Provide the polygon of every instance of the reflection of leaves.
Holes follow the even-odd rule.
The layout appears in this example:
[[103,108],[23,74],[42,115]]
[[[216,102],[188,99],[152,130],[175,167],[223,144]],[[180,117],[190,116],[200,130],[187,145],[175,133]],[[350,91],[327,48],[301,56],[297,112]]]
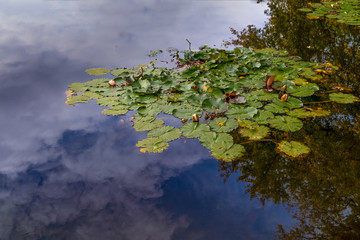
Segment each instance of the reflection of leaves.
[[330,100],[334,101],[334,102],[346,104],[351,103],[358,101],[359,101],[359,98],[356,97],[351,94],[337,93],[332,93],[329,95],[330,99]]
[[141,147],[141,152],[151,152],[158,153],[162,152],[169,147],[168,143],[166,142],[162,139],[158,137],[150,137],[152,138],[147,138],[143,140],[138,142],[136,145],[137,147]]
[[270,130],[268,127],[262,126],[257,126],[250,129],[241,129],[240,133],[244,136],[247,137],[249,137],[250,140],[259,140],[267,136]]
[[297,157],[303,154],[309,153],[311,149],[301,143],[296,141],[289,141],[291,142],[285,141],[281,141],[277,147],[280,151],[285,153],[290,156],[295,157]]
[[216,118],[210,121],[209,125],[211,128],[213,130],[217,132],[228,132],[233,130],[238,127],[238,124],[236,120],[232,119],[228,119],[223,117],[218,117],[220,118]]
[[190,138],[196,138],[201,136],[203,132],[209,132],[210,130],[209,126],[205,124],[195,122],[191,122],[183,125],[180,129],[182,131],[182,135],[185,137]]
[[159,119],[156,119],[152,117],[145,117],[141,118],[138,118],[134,123],[134,128],[138,131],[148,131],[159,127],[164,123],[163,120]]
[[274,118],[269,120],[269,122],[271,125],[273,127],[280,130],[285,131],[297,131],[301,129],[303,125],[303,123],[298,119],[293,117],[285,116],[277,116]]
[[148,137],[158,137],[167,142],[172,141],[180,137],[181,136],[181,132],[179,129],[169,126],[161,126],[163,127],[156,128],[152,130],[148,133]]

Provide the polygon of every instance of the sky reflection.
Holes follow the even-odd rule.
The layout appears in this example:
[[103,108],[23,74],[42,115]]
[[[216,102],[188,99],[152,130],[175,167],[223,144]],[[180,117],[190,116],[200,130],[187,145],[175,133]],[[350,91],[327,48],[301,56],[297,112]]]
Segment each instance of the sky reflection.
[[[129,67],[151,61],[145,56],[150,50],[171,48],[188,49],[187,37],[191,42],[193,50],[204,44],[221,46],[222,40],[230,38],[229,27],[242,28],[249,24],[261,26],[265,20],[264,11],[265,5],[258,5],[253,1],[181,1],[147,0],[63,1],[16,0],[3,2],[0,12],[0,73],[0,123],[2,130],[0,137],[0,239],[62,239],[185,239],[216,239],[213,233],[224,234],[224,239],[231,239],[241,233],[237,229],[240,218],[243,237],[261,239],[271,237],[275,222],[282,210],[274,205],[260,211],[260,203],[250,202],[238,183],[223,184],[216,171],[216,161],[209,158],[209,153],[195,140],[178,140],[171,143],[169,149],[161,154],[142,154],[134,145],[146,134],[134,131],[128,116],[113,118],[100,115],[101,107],[94,104],[87,104],[74,107],[65,105],[64,92],[68,84],[77,81],[81,82],[91,79],[83,70],[93,67]],[[207,225],[200,224],[208,210]],[[176,195],[184,201],[175,202]],[[203,211],[194,212],[199,205]],[[221,225],[219,219],[227,223]]]

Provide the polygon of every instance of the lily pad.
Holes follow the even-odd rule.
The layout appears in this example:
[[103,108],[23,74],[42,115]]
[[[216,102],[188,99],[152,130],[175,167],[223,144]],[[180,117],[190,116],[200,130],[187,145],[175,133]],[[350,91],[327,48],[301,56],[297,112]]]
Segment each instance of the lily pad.
[[285,141],[283,141],[278,144],[277,149],[292,157],[297,157],[303,154],[306,154],[310,152],[310,148],[309,148],[301,143],[296,141],[289,141],[291,142]]
[[116,109],[104,109],[102,112],[102,114],[115,116],[120,115],[126,114],[128,111],[128,109],[126,108],[120,108]]
[[168,148],[169,144],[162,139],[158,137],[150,137],[152,138],[147,138],[137,143],[136,146],[141,148],[140,151],[143,152],[151,152],[158,153],[162,152]]
[[242,145],[238,144],[234,144],[230,145],[223,144],[221,145],[214,146],[211,150],[213,156],[218,159],[229,162],[237,159],[243,156],[245,151],[245,149]]
[[90,99],[86,96],[71,96],[67,99],[66,104],[71,105],[78,103],[87,103],[89,100]]
[[152,117],[141,117],[143,118],[138,118],[134,123],[134,127],[136,130],[137,131],[149,131],[156,128],[160,127],[164,122],[164,121],[160,119],[156,119]]
[[179,129],[169,126],[161,126],[163,127],[156,128],[150,131],[147,136],[150,137],[158,137],[166,142],[172,141],[179,138],[181,136],[181,132]]
[[360,100],[358,98],[351,94],[337,93],[331,93],[330,95],[329,93],[330,100],[339,103],[346,104],[353,103]]
[[286,131],[290,131],[292,132],[300,130],[303,126],[303,125],[302,121],[296,118],[288,116],[277,116],[274,118],[269,120],[269,124],[273,127],[279,130]]
[[250,119],[259,111],[254,107],[234,107],[236,108],[232,108],[227,111],[226,114],[229,118],[242,119]]
[[240,130],[240,132],[243,136],[248,137],[249,137],[250,140],[258,140],[262,139],[267,136],[270,131],[270,130],[268,127],[264,126],[256,126],[251,129],[247,129],[245,128]]
[[108,73],[109,72],[111,71],[105,68],[93,68],[91,69],[87,69],[86,72],[90,75],[104,75]]
[[185,124],[179,129],[182,131],[182,135],[185,137],[190,138],[197,138],[201,136],[203,132],[209,132],[210,130],[209,126],[205,124],[194,122],[190,122]]
[[209,124],[210,128],[216,132],[229,132],[237,128],[238,126],[237,120],[225,118],[224,117],[220,117],[212,120],[211,120]]

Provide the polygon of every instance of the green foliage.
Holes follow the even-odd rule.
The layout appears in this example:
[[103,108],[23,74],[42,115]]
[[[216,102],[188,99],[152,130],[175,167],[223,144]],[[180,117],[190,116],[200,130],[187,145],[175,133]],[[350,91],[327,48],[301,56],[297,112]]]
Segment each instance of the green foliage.
[[359,98],[356,97],[351,94],[337,93],[331,93],[329,96],[330,100],[331,100],[335,102],[345,104],[352,103],[358,101],[360,101]]
[[147,138],[142,140],[137,143],[136,146],[141,148],[140,152],[150,152],[159,153],[165,150],[169,146],[168,143],[161,138],[159,137],[150,137],[152,138]]
[[90,75],[104,75],[108,73],[109,72],[111,71],[105,68],[93,68],[91,69],[87,69],[86,72]]
[[212,130],[216,132],[229,132],[237,128],[238,126],[238,124],[236,120],[232,119],[228,119],[223,117],[218,117],[220,118],[216,118],[210,121],[209,125]]
[[282,141],[278,144],[277,149],[292,157],[297,157],[303,154],[309,153],[311,149],[301,143],[296,141],[289,141],[291,142],[286,141]]
[[264,126],[256,126],[248,129],[247,128],[241,129],[240,133],[244,136],[247,137],[249,137],[250,140],[258,140],[262,139],[267,136],[270,130],[268,127]]
[[288,116],[277,116],[272,119],[269,120],[270,125],[275,128],[279,130],[286,131],[292,131],[292,132],[300,130],[303,126],[303,125],[302,121],[296,118]]
[[358,0],[344,0],[336,2],[331,1],[329,2],[315,3],[316,4],[311,3],[309,4],[311,8],[302,8],[298,11],[306,12],[308,17],[316,19],[316,18],[325,17],[338,20],[338,22],[343,23],[350,25],[360,26],[360,5]]
[[[184,58],[177,57],[178,68],[171,69],[150,67],[141,64],[133,69],[119,68],[110,70],[115,79],[100,78],[84,83],[74,83],[69,86],[71,96],[67,99],[67,104],[86,102],[90,99],[96,99],[98,104],[110,108],[102,110],[105,115],[119,115],[124,114],[131,110],[136,110],[134,128],[138,131],[150,131],[147,138],[137,144],[143,152],[161,152],[168,147],[168,142],[183,136],[187,138],[198,138],[203,145],[210,150],[213,156],[226,161],[230,161],[241,157],[245,151],[244,147],[233,142],[233,137],[227,133],[240,127],[241,135],[252,140],[260,140],[269,134],[270,127],[283,131],[296,131],[302,128],[303,124],[299,118],[323,116],[328,115],[328,111],[303,108],[303,97],[310,97],[319,90],[319,85],[309,82],[315,78],[321,78],[318,73],[322,71],[325,65],[307,62],[302,62],[299,58],[288,56],[288,52],[271,49],[252,50],[245,48],[237,48],[229,50],[205,48],[197,52],[189,51],[184,51]],[[156,118],[159,113],[171,114],[184,122],[180,129],[168,126],[162,126],[164,122]],[[357,97],[341,94],[330,94],[330,99],[343,103],[358,101]],[[107,69],[89,69],[89,74],[104,74],[110,71]],[[267,86],[265,81],[269,75],[275,75],[274,82]],[[282,97],[286,93],[286,98]]]

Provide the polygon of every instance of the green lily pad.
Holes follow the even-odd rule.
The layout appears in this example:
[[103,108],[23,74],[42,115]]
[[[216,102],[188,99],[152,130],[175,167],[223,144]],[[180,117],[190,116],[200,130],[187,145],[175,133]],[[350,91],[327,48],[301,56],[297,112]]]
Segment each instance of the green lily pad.
[[149,131],[156,128],[161,127],[161,126],[164,122],[164,121],[160,119],[156,119],[152,117],[141,117],[143,118],[138,118],[134,123],[134,127],[136,130],[137,131]]
[[243,136],[248,137],[249,137],[250,140],[258,140],[262,139],[267,136],[270,131],[270,130],[268,127],[264,126],[257,126],[250,129],[241,129],[240,132]]
[[301,118],[313,117],[313,113],[310,111],[308,111],[304,109],[295,109],[291,111],[286,112],[288,113],[286,114],[292,117]]
[[194,114],[198,114],[196,115],[201,116],[202,112],[196,109],[188,108],[178,108],[173,110],[173,115],[178,118],[183,119],[192,119],[192,115]]
[[72,90],[76,92],[82,92],[87,90],[88,88],[87,84],[85,83],[72,83],[72,84],[68,86],[69,90]]
[[209,124],[210,128],[216,132],[229,132],[237,128],[238,126],[237,120],[225,118],[224,117],[220,117],[212,120],[211,120]]
[[310,152],[310,148],[309,148],[301,143],[296,141],[289,141],[291,142],[285,141],[283,141],[278,144],[277,149],[292,157],[297,157],[303,154],[306,154]]
[[225,113],[229,118],[240,119],[250,119],[259,111],[254,107],[236,107],[230,109]]
[[[204,132],[200,134],[199,140],[202,145],[207,148],[210,149],[213,143],[216,141],[217,135],[215,132]],[[233,141],[231,136],[230,135],[231,139],[231,143]]]
[[147,136],[150,137],[158,137],[166,142],[172,141],[179,138],[181,136],[181,132],[179,129],[169,126],[161,126],[163,127],[156,128],[150,131]]
[[118,115],[122,115],[127,113],[128,111],[128,109],[126,108],[118,108],[116,109],[104,109],[102,112],[102,114],[115,116]]
[[169,144],[162,139],[158,137],[150,137],[152,138],[147,138],[138,142],[136,145],[136,146],[141,148],[140,151],[143,152],[151,152],[158,153],[162,152],[168,148]]
[[290,131],[292,132],[300,130],[303,126],[303,125],[302,121],[296,118],[288,116],[277,116],[274,118],[269,120],[269,124],[273,127],[279,130],[286,131]]
[[89,100],[90,99],[86,96],[72,96],[68,97],[68,98],[66,102],[66,104],[71,105],[78,103],[87,103]]
[[197,138],[201,136],[203,132],[209,132],[210,130],[209,126],[208,125],[196,122],[190,122],[185,124],[179,129],[182,131],[182,135],[185,137],[190,138]]
[[259,110],[257,114],[256,115],[255,114],[253,118],[257,123],[262,124],[267,124],[269,119],[270,119],[274,118],[274,114],[272,112],[264,110]]
[[221,99],[220,99],[209,98],[204,100],[202,106],[206,112],[207,111],[213,113],[221,113],[226,111],[228,107],[228,105]]
[[337,93],[331,93],[330,95],[329,93],[330,100],[339,103],[346,104],[353,103],[360,100],[358,98],[351,94]]
[[314,93],[315,92],[319,90],[319,88],[316,84],[312,83],[310,83],[305,85],[299,86],[291,86],[286,89],[286,92],[292,95],[293,96],[299,97],[303,97],[312,96]]
[[230,145],[222,144],[223,145],[218,145],[213,147],[211,150],[212,156],[213,156],[218,159],[229,162],[237,159],[242,157],[244,155],[245,149],[242,145],[238,144],[234,144]]
[[91,69],[87,69],[86,72],[90,75],[104,75],[108,73],[109,72],[111,71],[105,68],[93,68]]

